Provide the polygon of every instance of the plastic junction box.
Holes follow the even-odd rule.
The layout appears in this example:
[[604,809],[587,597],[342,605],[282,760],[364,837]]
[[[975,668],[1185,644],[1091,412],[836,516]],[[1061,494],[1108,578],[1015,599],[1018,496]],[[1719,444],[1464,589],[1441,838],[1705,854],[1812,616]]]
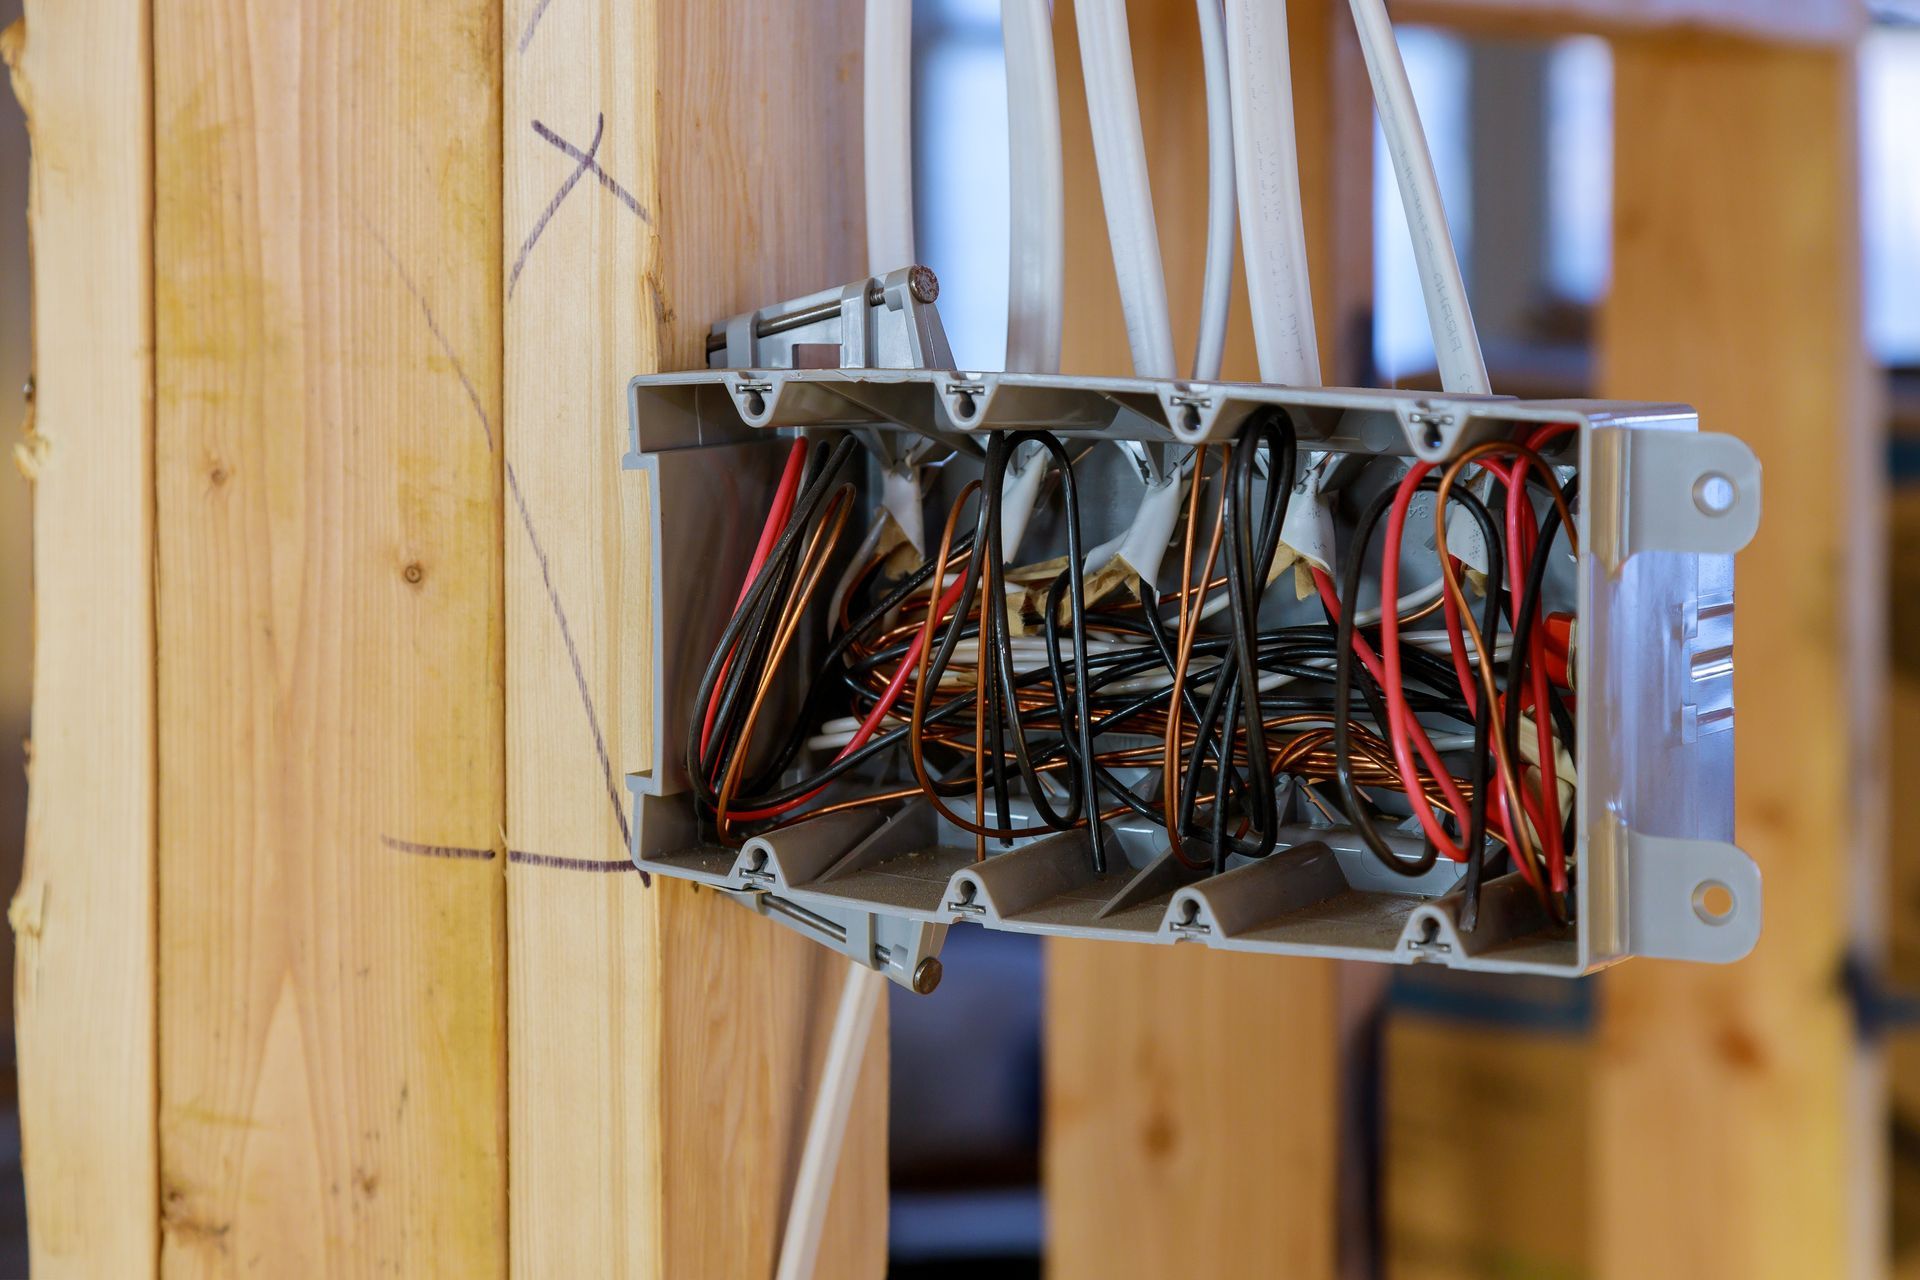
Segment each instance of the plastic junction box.
[[[647,871],[703,883],[921,991],[938,982],[940,948],[949,925],[1237,950],[1574,976],[1634,954],[1726,963],[1752,949],[1762,921],[1759,871],[1733,840],[1732,556],[1757,529],[1761,482],[1757,460],[1736,437],[1701,432],[1685,406],[1591,401],[1530,402],[1493,397],[871,366],[950,362],[925,282],[905,271],[715,325],[711,358],[773,364],[640,377],[629,384],[630,445],[619,465],[650,476],[654,771],[630,776],[633,859]],[[1574,423],[1578,434],[1553,459],[1580,472],[1579,550],[1560,606],[1575,614],[1577,912],[1571,925],[1553,927],[1517,874],[1485,884],[1478,927],[1461,930],[1453,863],[1410,881],[1378,867],[1350,828],[1315,821],[1287,829],[1276,854],[1208,876],[1187,871],[1146,822],[1112,824],[1108,872],[1094,874],[1084,832],[1043,832],[976,863],[972,838],[943,824],[924,801],[808,819],[727,848],[702,836],[679,751],[700,671],[731,610],[731,584],[743,576],[756,530],[714,512],[764,509],[794,428],[860,430],[885,462],[930,447],[977,452],[979,433],[1036,428],[1079,441],[1134,441],[1147,448],[1230,441],[1252,414],[1273,408],[1288,415],[1304,452],[1444,461],[1476,443],[1542,423]]]

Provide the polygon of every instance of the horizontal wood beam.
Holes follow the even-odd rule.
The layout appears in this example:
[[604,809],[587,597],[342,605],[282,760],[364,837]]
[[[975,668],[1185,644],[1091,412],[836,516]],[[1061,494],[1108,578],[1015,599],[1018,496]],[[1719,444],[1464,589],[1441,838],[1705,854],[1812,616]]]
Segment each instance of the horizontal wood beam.
[[1444,26],[1470,32],[1500,35],[1622,34],[1666,30],[1698,30],[1785,43],[1842,45],[1855,41],[1864,29],[1868,18],[1860,0],[1395,0],[1392,13],[1397,23]]

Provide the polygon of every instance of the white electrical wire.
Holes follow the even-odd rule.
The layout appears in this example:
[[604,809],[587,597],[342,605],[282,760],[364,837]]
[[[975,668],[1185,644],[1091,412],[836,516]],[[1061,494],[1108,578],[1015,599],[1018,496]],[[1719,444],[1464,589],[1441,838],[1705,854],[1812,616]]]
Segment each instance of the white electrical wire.
[[833,1182],[868,1039],[886,982],[880,973],[860,963],[850,963],[802,1151],[800,1167],[780,1249],[775,1280],[810,1280],[814,1275]]
[[1140,121],[1124,0],[1076,0],[1076,16],[1096,163],[1135,376],[1146,378],[1173,378],[1177,375],[1165,284]]
[[1220,378],[1228,326],[1235,241],[1235,157],[1226,30],[1220,0],[1196,0],[1202,50],[1208,130],[1208,221],[1203,293],[1192,375],[1195,380],[1208,381]]
[[1441,194],[1412,90],[1383,0],[1349,0],[1412,241],[1443,387],[1447,391],[1484,394],[1491,390],[1457,255],[1448,229]]
[[[878,276],[913,264],[911,137],[911,0],[869,0],[866,6],[863,129],[869,274]],[[884,988],[885,978],[864,964],[852,963],[849,967],[807,1133],[778,1258],[775,1280],[810,1280],[814,1275],[835,1173],[871,1027]],[[848,583],[844,578],[835,594],[842,595]]]
[[1282,0],[1226,0],[1232,135],[1241,223],[1240,232],[1260,376],[1265,383],[1317,387],[1321,379],[1311,295],[1298,162],[1285,6]]
[[1009,188],[1011,210],[1008,309],[1005,367],[1008,371],[1052,373],[1059,370],[1064,310],[1064,196],[1059,107],[1049,0],[1002,0],[1001,10],[1006,67],[1010,163]]
[[912,0],[867,0],[865,15],[863,93],[863,120],[867,252],[868,272],[876,277],[914,264],[911,133]]

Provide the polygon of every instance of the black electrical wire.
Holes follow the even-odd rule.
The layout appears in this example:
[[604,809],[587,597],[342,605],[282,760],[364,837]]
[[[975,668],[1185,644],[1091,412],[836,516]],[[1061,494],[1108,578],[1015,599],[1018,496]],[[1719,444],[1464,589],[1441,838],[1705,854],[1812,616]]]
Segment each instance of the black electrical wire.
[[[992,647],[994,680],[1017,766],[1036,811],[1049,826],[1064,830],[1076,825],[1083,810],[1088,822],[1090,854],[1095,873],[1103,874],[1107,869],[1099,799],[1100,783],[1093,765],[1092,717],[1087,688],[1088,656],[1086,600],[1078,491],[1070,458],[1057,438],[1046,432],[1020,431],[996,437],[989,448],[983,480],[988,602],[983,609],[982,663]],[[1072,724],[1062,722],[1061,734],[1078,733],[1078,762],[1069,753],[1069,770],[1073,786],[1065,814],[1055,811],[1035,771],[1021,726],[1015,681],[1011,631],[1005,607],[1005,568],[1000,503],[1007,463],[1012,451],[1029,440],[1039,442],[1053,457],[1060,476],[1066,523],[1066,572],[1071,592],[1069,607],[1073,633],[1074,700]]]
[[[1068,518],[1069,566],[1047,592],[1047,670],[1016,674],[1006,609],[982,609],[982,626],[968,626],[964,607],[948,628],[927,677],[937,684],[962,637],[978,634],[990,740],[978,752],[993,770],[1001,828],[1009,827],[1008,750],[1044,822],[1063,826],[1087,819],[1098,858],[1101,791],[1156,825],[1164,823],[1163,811],[1122,784],[1092,749],[1098,734],[1170,703],[1171,687],[1135,695],[1105,687],[1173,663],[1172,645],[1149,589],[1142,589],[1142,616],[1086,610],[1071,466],[1057,442],[1033,432],[1005,439],[999,466],[988,471],[1003,481],[1007,455],[1027,438],[1042,441],[1061,464]],[[1257,857],[1272,852],[1279,828],[1275,783],[1266,749],[1264,717],[1277,709],[1331,710],[1337,737],[1344,725],[1338,677],[1341,655],[1351,655],[1351,639],[1323,626],[1257,630],[1257,615],[1292,487],[1293,441],[1283,418],[1250,427],[1229,461],[1229,500],[1234,506],[1228,551],[1229,635],[1196,638],[1191,655],[1215,661],[1182,688],[1183,704],[1201,728],[1195,746],[1198,757],[1211,756],[1217,780],[1213,830],[1217,868],[1228,849]],[[740,749],[736,709],[762,673],[766,650],[797,566],[799,537],[818,514],[845,454],[838,448],[808,482],[786,530],[724,633],[694,706],[703,710],[713,696],[714,674],[730,650],[738,650],[721,688],[704,774],[690,770],[712,805],[712,785]],[[873,697],[859,678],[904,655],[906,644],[847,663],[846,652],[932,577],[929,561],[833,637],[784,744],[733,801],[737,807],[767,808],[807,795],[903,744],[906,729],[875,736],[858,751],[769,794],[759,794],[799,756],[823,700],[844,683],[857,700]],[[955,550],[987,546],[985,555],[970,555],[960,598],[970,600],[986,573],[989,600],[1005,600],[1006,567],[999,543],[998,492],[989,478],[975,535]],[[1471,722],[1450,663],[1411,645],[1402,649],[1408,673],[1439,692],[1407,691],[1409,708]],[[1051,742],[1034,745],[1022,725],[1016,690],[1043,680],[1051,682],[1055,725],[1043,730]],[[1335,684],[1328,696],[1261,698],[1257,692],[1264,673]],[[1036,767],[1066,755],[1070,813],[1062,814],[1050,804]],[[1142,637],[1140,648],[1088,655],[1086,631],[1092,626]],[[923,723],[944,723],[973,709],[973,694],[948,699],[924,717]],[[1255,504],[1251,475],[1261,447],[1268,449],[1270,478],[1264,503]],[[1067,591],[1074,644],[1069,678],[1058,628]],[[1246,776],[1234,767],[1230,726],[1242,723],[1248,739]],[[1189,771],[1181,825],[1188,828],[1201,776],[1197,763]],[[1238,809],[1254,839],[1226,839],[1225,818]],[[698,758],[698,719],[690,728],[689,755]],[[1199,708],[1197,689],[1211,684],[1207,708]],[[1310,665],[1333,660],[1334,672]]]
[[[1165,705],[1170,690],[1103,693],[1104,687],[1165,667],[1163,658],[1144,650],[1107,652],[1089,657],[1089,700],[1117,708],[1095,720],[1095,735]],[[1295,659],[1331,662],[1336,654],[1332,629],[1317,625],[1270,630],[1260,636],[1260,670],[1318,682],[1331,682],[1333,671],[1303,664]],[[904,742],[907,731],[903,727],[871,739],[859,752],[770,793],[742,790],[735,804],[742,808],[772,807],[806,794]],[[1444,714],[1471,723],[1457,700],[1408,690],[1409,707],[1419,712]],[[1269,711],[1330,711],[1331,692],[1313,697],[1262,697],[1262,708]],[[849,667],[849,680],[864,672],[894,668],[909,648],[904,642]],[[972,707],[973,694],[967,691],[926,714],[927,724],[945,723]],[[1227,636],[1200,636],[1191,650],[1197,658],[1221,657],[1231,642]],[[1051,672],[1043,669],[1018,674],[1016,683],[1024,688],[1048,680]],[[1033,758],[1036,766],[1062,753],[1066,744],[1056,742]],[[1213,679],[1208,669],[1196,668],[1187,690]],[[945,665],[937,650],[929,674],[937,683]],[[950,637],[956,642],[977,635],[977,623]],[[962,780],[941,793],[959,795],[968,785]],[[1128,628],[1145,630],[1150,624],[1128,618]],[[1406,648],[1402,655],[1409,658],[1424,651]]]
[[[1065,677],[1058,633],[1058,610],[1068,583],[1068,575],[1064,570],[1050,586],[1046,601],[1045,632],[1047,643],[1048,672],[1051,679],[1057,715],[1061,725],[1061,744],[1076,770],[1087,766],[1074,744],[1074,735],[1067,730],[1073,721],[1067,705]],[[1131,790],[1094,756],[1090,761],[1099,787],[1111,793],[1132,811],[1160,825],[1165,823],[1150,802]],[[1089,677],[1083,672],[1079,683],[1087,684]]]
[[[757,664],[748,660],[769,641],[775,602],[784,597],[800,549],[802,532],[815,520],[833,489],[836,477],[859,444],[848,434],[833,446],[796,501],[792,515],[716,645],[697,688],[688,729],[685,764],[697,799],[711,808],[718,806],[718,794],[712,781],[722,775],[734,752],[746,746],[732,741],[735,717],[740,713],[740,695]],[[703,753],[701,740],[705,711],[713,702],[724,671],[726,680],[707,747]],[[729,657],[738,647],[737,660],[729,667]]]
[[[1234,656],[1239,671],[1229,691],[1225,723],[1232,723],[1237,702],[1243,713],[1247,743],[1247,816],[1257,837],[1251,857],[1270,855],[1278,839],[1279,821],[1258,689],[1260,672],[1255,656],[1258,614],[1294,485],[1297,456],[1297,439],[1287,414],[1277,409],[1256,416],[1242,431],[1231,454],[1225,492],[1229,603]],[[1253,481],[1261,445],[1267,449],[1268,475],[1257,539],[1252,525]],[[1216,874],[1225,870],[1224,803],[1215,804],[1212,849]]]
[[[840,686],[839,676],[850,669],[842,663],[849,648],[913,595],[933,575],[934,561],[929,558],[858,618],[833,636],[826,652],[820,660],[785,742],[753,779],[742,786],[742,795],[752,795],[771,785],[792,766],[822,714],[825,696]],[[950,548],[950,562],[970,553],[974,542],[971,533]],[[904,656],[908,646],[901,645],[896,656]]]
[[[1413,878],[1425,874],[1436,863],[1438,848],[1427,842],[1419,859],[1401,859],[1378,833],[1353,777],[1350,724],[1351,698],[1355,659],[1353,648],[1361,578],[1372,534],[1396,496],[1394,485],[1377,494],[1361,515],[1347,557],[1340,586],[1333,716],[1336,775],[1343,805],[1358,834],[1380,863],[1399,874]],[[1487,765],[1487,740],[1491,710],[1482,696],[1476,716],[1473,758],[1475,800],[1469,806],[1466,883],[1469,906],[1476,916],[1485,834],[1484,776]],[[1496,633],[1504,565],[1495,524],[1484,506],[1466,490],[1456,489],[1452,495],[1478,524],[1488,551],[1486,614],[1487,635]],[[1418,786],[1417,776],[1403,779],[1409,791]],[[1420,487],[1438,489],[1438,479],[1428,479]],[[1395,607],[1395,601],[1382,601],[1383,610]],[[1387,724],[1382,708],[1380,724]],[[1445,518],[1436,510],[1435,521]]]

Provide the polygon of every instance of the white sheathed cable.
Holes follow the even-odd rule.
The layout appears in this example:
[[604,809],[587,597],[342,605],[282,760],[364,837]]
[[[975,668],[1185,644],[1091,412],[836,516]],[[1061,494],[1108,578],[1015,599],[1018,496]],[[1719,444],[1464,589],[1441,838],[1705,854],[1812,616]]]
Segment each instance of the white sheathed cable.
[[1017,456],[1007,470],[1002,488],[1002,538],[1004,556],[1011,558],[1015,556],[1023,539],[1050,463],[1051,455],[1042,447],[1026,448],[1024,463]]
[[856,1085],[878,1005],[887,982],[875,969],[851,962],[836,1015],[826,1060],[802,1150],[800,1165],[780,1251],[775,1280],[810,1280],[814,1276],[823,1228]]
[[1220,377],[1228,325],[1235,241],[1235,159],[1226,31],[1220,0],[1196,0],[1203,59],[1208,132],[1208,221],[1203,292],[1193,371],[1195,380],[1210,381]]
[[1411,237],[1443,388],[1448,391],[1485,394],[1491,390],[1460,267],[1446,221],[1440,189],[1407,74],[1383,0],[1349,0]]
[[1181,511],[1181,498],[1185,488],[1182,472],[1176,466],[1161,477],[1147,481],[1145,489],[1136,500],[1136,513],[1127,528],[1115,538],[1094,548],[1086,557],[1086,574],[1091,577],[1117,559],[1153,586],[1157,585],[1160,567]]
[[[1064,184],[1056,69],[1052,38],[1050,0],[1001,0],[1008,98],[1010,227],[1008,312],[1005,369],[1016,372],[1054,373],[1059,370],[1064,314]],[[1034,448],[1007,470],[1002,498],[1003,541],[1007,556],[1015,555],[1032,513],[1049,460],[1044,450]]]
[[1011,209],[1008,315],[1005,369],[1016,372],[1057,373],[1060,361],[1064,303],[1064,215],[1063,172],[1058,95],[1049,0],[1001,0],[1007,78]]
[[1101,191],[1135,376],[1145,378],[1177,377],[1165,283],[1140,121],[1124,0],[1076,0],[1076,14],[1092,136]]
[[[911,137],[911,0],[867,0],[865,23],[864,92],[864,155],[869,273],[877,276],[913,264]],[[809,1124],[779,1254],[775,1280],[810,1280],[814,1276],[823,1229],[852,1101],[874,1018],[886,980],[866,965],[851,963]]]
[[1240,232],[1260,376],[1265,383],[1317,387],[1320,377],[1301,196],[1285,7],[1281,0],[1226,0],[1232,127],[1241,226]]
[[911,0],[867,0],[865,15],[863,99],[867,253],[869,274],[879,276],[914,264],[911,146],[911,63],[912,57]]

